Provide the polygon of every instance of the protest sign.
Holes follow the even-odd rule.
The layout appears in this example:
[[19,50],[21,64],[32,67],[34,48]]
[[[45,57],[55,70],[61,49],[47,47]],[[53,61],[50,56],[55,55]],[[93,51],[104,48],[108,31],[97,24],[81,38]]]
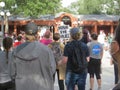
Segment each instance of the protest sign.
[[69,26],[67,25],[61,25],[63,26],[59,26],[58,28],[59,34],[60,32],[61,39],[69,39],[70,37]]

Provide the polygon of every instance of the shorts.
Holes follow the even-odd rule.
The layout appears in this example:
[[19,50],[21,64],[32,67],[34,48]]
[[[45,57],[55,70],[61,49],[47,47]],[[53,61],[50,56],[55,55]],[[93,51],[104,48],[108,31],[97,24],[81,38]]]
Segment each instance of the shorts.
[[90,62],[88,64],[88,73],[93,74],[100,74],[101,72],[101,59],[98,59],[90,58]]

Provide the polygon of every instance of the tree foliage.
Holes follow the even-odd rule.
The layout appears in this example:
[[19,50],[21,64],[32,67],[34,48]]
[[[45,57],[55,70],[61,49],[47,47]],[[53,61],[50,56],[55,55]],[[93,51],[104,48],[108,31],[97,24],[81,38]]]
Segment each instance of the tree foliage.
[[[50,14],[54,14],[58,12],[59,12],[61,6],[61,2],[60,1],[62,0],[4,0],[5,4],[6,4],[5,9],[9,9],[10,10],[12,14],[17,14],[15,15],[22,14],[26,16],[35,17],[37,17],[41,15]],[[15,8],[11,8],[12,5],[13,7],[16,3],[17,7]],[[1,1],[3,0],[0,0]]]
[[70,9],[67,11],[72,12],[74,13],[72,14],[115,14],[119,15],[120,11],[120,0],[77,0],[77,2],[73,2],[67,9]]
[[[74,14],[114,14],[119,15],[120,13],[120,0],[77,0],[77,1],[72,3],[67,7],[62,7],[62,5],[61,0],[0,0],[0,2],[3,1],[4,1],[6,5],[5,5],[4,9],[7,10],[9,10],[11,14],[16,15],[29,16],[33,18],[39,17],[41,15],[54,15],[59,12],[66,12]],[[16,6],[18,7],[15,7]]]

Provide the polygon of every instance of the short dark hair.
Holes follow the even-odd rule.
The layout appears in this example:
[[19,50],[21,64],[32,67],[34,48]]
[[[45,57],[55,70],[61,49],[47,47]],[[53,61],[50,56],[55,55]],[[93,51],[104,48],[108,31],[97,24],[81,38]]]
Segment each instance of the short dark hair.
[[22,40],[22,36],[17,36],[17,40],[20,41]]
[[92,33],[94,34],[91,34],[91,38],[94,40],[97,40],[98,36],[96,33]]
[[54,33],[53,36],[53,40],[58,41],[60,38],[60,34],[58,33]]

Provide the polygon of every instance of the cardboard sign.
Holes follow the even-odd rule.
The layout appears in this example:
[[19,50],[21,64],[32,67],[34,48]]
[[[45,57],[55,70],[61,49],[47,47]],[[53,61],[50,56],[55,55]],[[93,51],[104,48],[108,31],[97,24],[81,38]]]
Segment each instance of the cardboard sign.
[[59,34],[60,32],[61,39],[69,39],[70,37],[69,26],[67,25],[62,25],[64,26],[59,26],[58,28]]

